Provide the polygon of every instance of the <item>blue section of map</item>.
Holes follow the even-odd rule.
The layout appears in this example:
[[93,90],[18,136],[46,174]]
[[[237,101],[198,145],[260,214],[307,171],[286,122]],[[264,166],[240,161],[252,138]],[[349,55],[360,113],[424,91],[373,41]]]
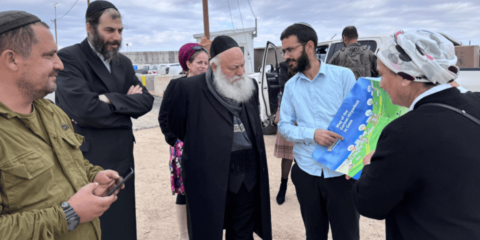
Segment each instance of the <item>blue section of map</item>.
[[[356,83],[342,104],[329,126],[327,130],[334,132],[342,136],[345,140],[334,143],[332,147],[329,148],[318,145],[312,154],[312,157],[317,161],[330,169],[335,170],[347,159],[360,136],[364,133],[364,129],[359,128],[362,124],[366,127],[368,120],[372,113],[372,100],[369,103],[369,99],[372,99],[372,89],[370,79],[360,78]],[[361,175],[361,171],[353,177],[357,179]]]
[[362,171],[360,171],[354,176],[352,177],[357,180],[360,178]]

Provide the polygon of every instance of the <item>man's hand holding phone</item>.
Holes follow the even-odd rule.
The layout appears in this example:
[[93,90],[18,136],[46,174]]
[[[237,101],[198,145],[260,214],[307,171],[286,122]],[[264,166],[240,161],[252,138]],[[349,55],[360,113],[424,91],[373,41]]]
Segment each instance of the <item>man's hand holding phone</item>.
[[[104,197],[114,189],[123,179],[116,171],[110,170],[106,170],[98,173],[95,178],[94,182],[98,183],[98,187],[93,191],[94,195],[102,197]],[[117,195],[119,191],[125,187],[123,183],[122,186],[117,189],[114,193],[114,195]]]
[[105,197],[96,196],[94,193],[100,185],[96,182],[94,183],[89,183],[83,187],[71,197],[68,201],[69,204],[73,209],[79,218],[80,223],[91,222],[94,218],[99,217],[109,208],[112,203],[116,201],[117,197],[116,195]]
[[131,168],[130,171],[126,173],[125,178],[119,175],[116,171],[110,170],[101,171],[96,176],[93,183],[90,183],[83,187],[68,200],[68,202],[80,219],[80,223],[90,222],[95,218],[101,216],[110,206],[115,200],[116,202],[118,192],[125,187],[124,182],[133,176],[134,171]]

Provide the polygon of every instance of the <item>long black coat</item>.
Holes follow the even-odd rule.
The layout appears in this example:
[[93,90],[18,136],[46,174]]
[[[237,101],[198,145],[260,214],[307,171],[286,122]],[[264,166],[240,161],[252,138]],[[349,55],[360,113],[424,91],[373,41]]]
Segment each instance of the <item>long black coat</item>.
[[[131,61],[122,54],[119,60],[111,62],[111,73],[92,49],[85,38],[83,42],[60,50],[58,54],[64,65],[64,70],[60,72],[57,79],[56,102],[67,114],[71,118],[79,124],[74,124],[75,132],[84,136],[85,140],[81,147],[84,157],[89,160],[92,164],[101,166],[105,169],[115,170],[122,174],[134,165],[133,149],[134,141],[131,118],[138,118],[151,110],[154,99],[144,87],[143,94],[126,95],[131,85],[142,85],[136,76]],[[103,239],[136,239],[135,202],[134,181],[130,181],[124,190],[120,191],[118,199],[100,219]],[[98,95],[105,94],[112,103],[111,105],[100,101]]]
[[164,134],[165,140],[170,146],[174,147],[176,142],[177,142],[177,137],[171,133],[168,127],[168,110],[169,112],[168,99],[171,94],[172,94],[179,79],[172,79],[167,86],[167,87],[164,92],[163,99],[160,106],[158,120],[160,128],[163,134]]
[[423,98],[415,105],[415,109],[390,123],[382,132],[370,165],[364,167],[361,177],[353,187],[354,201],[359,213],[367,217],[378,219],[386,219],[386,239],[404,239],[409,240],[422,239],[480,239],[480,173],[480,127],[470,120],[451,110],[442,107],[422,106],[427,103],[441,103],[458,108],[480,119],[480,93],[461,94],[456,88],[450,88]]
[[[207,86],[205,74],[201,74],[190,78],[179,79],[173,93],[169,98],[168,125],[172,133],[185,143],[182,158],[183,170],[182,174],[184,182],[189,218],[190,237],[194,240],[203,239],[213,240],[222,239],[223,230],[231,151],[233,142],[233,115],[212,95]],[[241,117],[242,121],[248,121],[253,130],[255,147],[259,156],[260,161],[259,165],[260,171],[257,183],[260,187],[260,195],[255,216],[256,225],[255,232],[264,239],[272,239],[268,172],[264,142],[259,115],[258,95],[257,90],[249,102],[244,103]]]

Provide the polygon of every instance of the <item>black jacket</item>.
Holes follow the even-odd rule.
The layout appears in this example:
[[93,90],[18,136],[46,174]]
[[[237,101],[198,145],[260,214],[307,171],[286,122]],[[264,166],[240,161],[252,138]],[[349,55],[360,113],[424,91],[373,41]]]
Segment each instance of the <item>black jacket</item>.
[[[121,175],[134,165],[133,149],[134,141],[131,118],[138,118],[151,110],[154,99],[144,87],[143,94],[126,95],[131,85],[143,85],[136,76],[131,61],[122,54],[119,60],[111,62],[111,73],[92,49],[86,39],[81,43],[61,49],[58,54],[64,65],[64,70],[60,71],[57,79],[56,104],[64,110],[71,119],[79,124],[74,124],[75,132],[85,137],[85,141],[80,148],[85,158],[95,165],[99,165],[105,169],[117,170]],[[119,198],[101,218],[102,235],[104,239],[132,239],[136,238],[135,219],[135,203],[133,186],[119,192]],[[98,95],[105,94],[112,103],[111,105],[100,101]]]
[[[183,175],[191,233],[190,238],[195,240],[202,239],[216,240],[222,238],[224,223],[226,197],[230,170],[230,159],[233,140],[233,116],[212,94],[207,86],[205,74],[201,74],[193,77],[178,80],[174,92],[169,97],[168,125],[171,132],[185,143],[182,158]],[[256,232],[264,239],[272,239],[271,226],[269,187],[265,148],[259,115],[258,100],[258,91],[257,89],[249,102],[244,103],[241,115],[242,122],[249,124],[253,132],[253,136],[249,136],[259,160],[259,167],[257,184],[259,184],[260,194],[256,214]]]
[[[96,165],[122,172],[133,166],[133,145],[134,141],[131,118],[138,118],[151,110],[154,99],[144,87],[143,94],[126,95],[131,85],[143,85],[135,75],[131,61],[122,54],[120,60],[111,62],[111,74],[104,64],[92,49],[86,39],[81,43],[60,50],[58,54],[64,65],[64,70],[59,72],[56,94],[56,104],[64,110],[68,116],[77,122],[74,126],[77,133],[85,136],[85,141],[81,147],[84,156]],[[113,104],[108,104],[99,100],[98,96],[104,93]]]
[[172,79],[167,86],[166,91],[165,89],[159,112],[158,120],[160,127],[161,130],[165,138],[165,140],[170,146],[174,147],[175,144],[177,140],[177,137],[173,135],[170,131],[168,127],[168,110],[169,112],[168,98],[173,92],[175,88],[176,84],[180,78],[178,79]]
[[386,239],[422,240],[427,239],[480,239],[480,180],[480,127],[470,120],[451,110],[440,107],[421,106],[426,103],[443,103],[460,109],[480,119],[480,93],[470,93],[462,94],[454,87],[423,98],[415,105],[415,109],[390,123],[382,132],[378,142],[377,149],[370,164],[365,167],[360,178],[353,188],[354,201],[359,213],[367,217],[378,219],[386,219]]

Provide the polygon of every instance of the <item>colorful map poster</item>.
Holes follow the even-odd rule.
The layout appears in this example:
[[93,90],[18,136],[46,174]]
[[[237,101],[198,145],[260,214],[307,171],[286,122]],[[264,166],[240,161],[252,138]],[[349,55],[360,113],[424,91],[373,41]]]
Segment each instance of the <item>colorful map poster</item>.
[[330,147],[317,146],[312,155],[313,158],[327,167],[334,170],[349,175],[358,180],[363,168],[363,157],[376,149],[377,142],[384,127],[388,125],[393,120],[406,113],[409,109],[392,104],[388,95],[384,90],[379,87],[380,78],[360,78],[356,83],[342,104],[329,126],[327,130],[337,133],[342,136],[345,140],[338,140]]

